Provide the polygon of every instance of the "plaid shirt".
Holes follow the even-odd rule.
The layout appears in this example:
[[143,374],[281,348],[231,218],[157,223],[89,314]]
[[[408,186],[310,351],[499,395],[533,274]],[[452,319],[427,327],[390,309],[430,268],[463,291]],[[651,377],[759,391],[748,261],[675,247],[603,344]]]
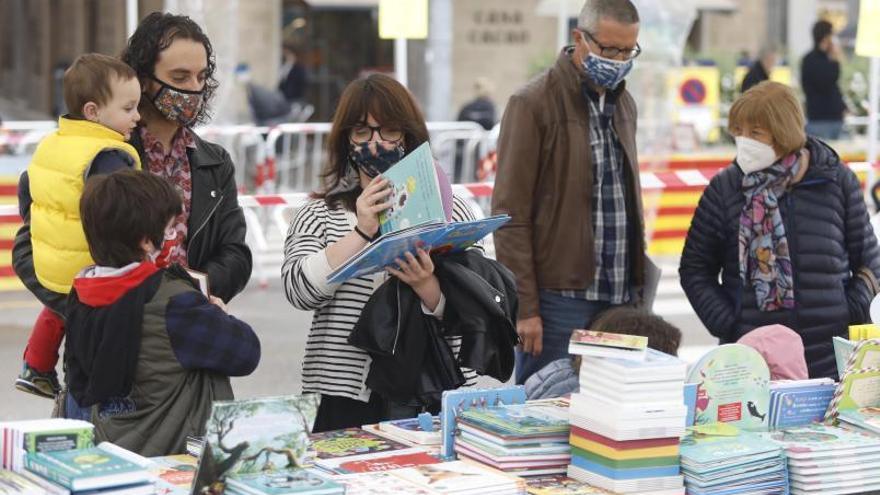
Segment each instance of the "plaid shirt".
[[604,106],[600,106],[600,96],[584,83],[583,90],[585,98],[589,106],[591,150],[594,169],[592,217],[594,231],[595,263],[596,268],[593,283],[585,290],[563,290],[557,292],[567,297],[620,304],[628,302],[630,298],[628,283],[629,253],[624,177],[624,153],[612,124],[616,96],[610,92],[605,93]]

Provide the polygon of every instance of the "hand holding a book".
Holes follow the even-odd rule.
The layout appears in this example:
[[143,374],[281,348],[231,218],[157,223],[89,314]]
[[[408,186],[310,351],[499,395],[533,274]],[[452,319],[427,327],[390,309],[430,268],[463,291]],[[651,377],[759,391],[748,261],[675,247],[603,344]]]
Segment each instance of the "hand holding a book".
[[434,311],[439,303],[441,296],[439,281],[434,274],[434,264],[429,254],[429,249],[418,248],[416,256],[409,252],[405,252],[404,259],[398,258],[394,261],[399,268],[387,267],[386,271],[411,287],[429,310]]
[[540,315],[528,318],[522,319],[517,322],[517,334],[519,335],[521,343],[521,350],[526,353],[530,353],[534,356],[540,355],[543,349],[543,330],[542,321]]
[[381,176],[373,178],[357,199],[356,202],[357,228],[368,235],[373,236],[379,231],[379,213],[389,208],[391,204],[388,200],[392,192],[389,181]]

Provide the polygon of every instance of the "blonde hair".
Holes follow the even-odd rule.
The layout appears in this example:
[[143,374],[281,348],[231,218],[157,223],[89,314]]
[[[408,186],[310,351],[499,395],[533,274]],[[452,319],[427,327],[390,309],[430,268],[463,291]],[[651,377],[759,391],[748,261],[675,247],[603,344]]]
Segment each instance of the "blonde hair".
[[791,88],[781,83],[770,81],[764,81],[751,88],[736,100],[730,110],[728,121],[728,131],[732,134],[743,125],[758,126],[768,131],[772,137],[774,146],[783,156],[792,153],[804,147],[806,143],[805,119],[801,105],[794,92]]

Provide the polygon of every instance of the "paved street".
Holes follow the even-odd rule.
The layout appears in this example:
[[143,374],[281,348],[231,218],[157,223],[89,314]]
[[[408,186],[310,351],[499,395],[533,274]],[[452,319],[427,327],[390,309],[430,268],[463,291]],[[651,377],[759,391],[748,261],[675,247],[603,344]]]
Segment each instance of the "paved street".
[[[255,282],[229,305],[230,312],[250,323],[260,336],[263,352],[262,360],[256,372],[252,376],[232,380],[237,397],[247,397],[296,393],[300,386],[300,364],[303,356],[311,315],[294,309],[288,303],[277,278],[272,278],[267,288],[261,288]],[[0,419],[19,419],[47,417],[52,409],[50,401],[16,391],[12,385],[21,365],[21,356],[33,321],[40,309],[35,300],[26,292],[0,292],[0,384]],[[655,308],[671,322],[683,330],[684,338],[682,356],[691,360],[714,342],[690,310],[678,287],[677,274],[669,268],[674,266],[674,260],[663,260],[664,274]],[[277,265],[267,267],[269,273],[278,273]],[[485,380],[484,385],[498,384],[493,380]]]

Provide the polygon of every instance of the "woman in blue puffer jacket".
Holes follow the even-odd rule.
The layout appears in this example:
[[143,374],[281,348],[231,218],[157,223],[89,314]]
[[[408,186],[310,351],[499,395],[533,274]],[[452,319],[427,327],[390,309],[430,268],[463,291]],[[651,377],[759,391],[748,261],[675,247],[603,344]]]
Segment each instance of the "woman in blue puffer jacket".
[[805,135],[802,108],[790,87],[768,80],[745,92],[731,107],[728,129],[736,139],[737,155],[735,161],[713,178],[701,198],[688,233],[680,265],[681,284],[701,321],[723,343],[734,342],[756,327],[780,323],[793,329],[801,336],[811,377],[837,377],[831,337],[845,335],[848,325],[867,322],[870,301],[878,291],[880,256],[858,179],[827,144]]

